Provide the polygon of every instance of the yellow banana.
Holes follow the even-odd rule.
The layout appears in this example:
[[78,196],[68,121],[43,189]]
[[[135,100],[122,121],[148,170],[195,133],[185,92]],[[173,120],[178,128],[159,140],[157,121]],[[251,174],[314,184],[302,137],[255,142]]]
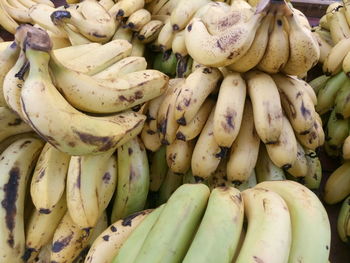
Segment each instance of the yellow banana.
[[145,4],[145,1],[143,0],[123,0],[116,2],[116,3],[113,7],[109,9],[109,14],[110,14],[112,18],[121,17],[129,17],[130,15],[138,10],[143,8]]
[[138,34],[138,39],[143,43],[149,43],[155,40],[158,36],[163,26],[163,22],[159,20],[152,20],[150,21],[142,27]]
[[2,0],[0,3],[0,25],[7,31],[12,34],[15,34],[16,30],[16,29],[19,25],[10,15],[6,10],[4,4]]
[[126,24],[132,31],[136,31],[136,32],[140,31],[142,27],[146,24],[151,21],[151,15],[149,11],[145,9],[140,9],[133,13],[132,13],[126,22]]
[[287,170],[289,174],[290,174],[294,177],[301,177],[305,178],[307,175],[309,171],[308,161],[306,157],[306,154],[304,150],[302,145],[298,142],[297,143],[297,153],[295,161],[292,163],[291,167]]
[[345,39],[341,40],[332,48],[323,65],[323,71],[328,75],[334,75],[339,73],[343,69],[346,74],[349,70],[349,56],[347,56],[350,50],[350,40],[348,39]]
[[195,143],[193,140],[189,141],[176,140],[171,143],[171,144],[166,146],[166,158],[169,169],[175,173],[185,173],[190,169],[191,163],[191,159]]
[[343,39],[349,38],[350,36],[350,29],[346,19],[344,10],[346,9],[342,6],[340,6],[335,9],[331,11],[331,14],[327,15],[327,21],[329,25],[329,29],[333,41],[335,45],[336,44]]
[[148,123],[145,123],[140,136],[145,146],[145,148],[153,152],[157,151],[161,146],[162,144],[160,138],[160,134],[158,131],[154,131],[151,129],[150,128]]

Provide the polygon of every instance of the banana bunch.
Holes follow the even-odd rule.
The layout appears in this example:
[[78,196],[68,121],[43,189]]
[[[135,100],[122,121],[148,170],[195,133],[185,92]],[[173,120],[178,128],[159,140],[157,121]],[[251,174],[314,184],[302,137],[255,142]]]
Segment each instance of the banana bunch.
[[316,97],[313,88],[304,81],[295,77],[281,74],[270,75],[260,71],[250,71],[244,74],[230,71],[223,72],[216,68],[200,66],[192,71],[187,77],[170,79],[166,91],[160,96],[150,101],[145,112],[147,119],[141,133],[141,137],[147,149],[152,152],[150,190],[160,194],[160,203],[164,203],[172,192],[186,180],[202,181],[207,183],[212,187],[220,185],[247,185],[255,169],[258,182],[269,180],[282,180],[289,176],[313,189],[318,189],[322,175],[320,162],[315,152],[323,143],[325,138],[320,117],[315,109]]
[[[217,187],[211,190],[204,184],[185,184],[179,187],[170,197],[166,203],[151,210],[145,210],[124,219],[117,221],[100,234],[92,245],[85,260],[86,263],[152,262],[160,262],[166,258],[168,262],[218,262],[222,263],[239,262],[253,262],[258,260],[264,262],[296,262],[299,258],[307,262],[328,262],[330,243],[330,227],[328,217],[322,204],[315,194],[298,183],[290,181],[276,181],[261,183],[250,189],[241,191],[233,187]],[[246,218],[246,224],[242,223]]]

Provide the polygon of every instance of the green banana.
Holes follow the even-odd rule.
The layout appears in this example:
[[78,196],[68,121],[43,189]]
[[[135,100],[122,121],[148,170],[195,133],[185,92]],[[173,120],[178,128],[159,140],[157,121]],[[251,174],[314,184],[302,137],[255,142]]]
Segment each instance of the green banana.
[[168,168],[166,160],[166,146],[162,145],[156,152],[152,153],[150,163],[150,182],[149,187],[150,191],[154,191],[154,192],[158,191],[167,174]]
[[196,263],[200,262],[213,263],[230,263],[235,253],[240,237],[243,225],[244,211],[244,206],[242,201],[242,197],[239,190],[233,187],[219,187],[212,190],[204,216],[188,251],[182,263]]
[[317,102],[316,109],[319,114],[327,113],[326,112],[328,111],[334,106],[336,94],[346,80],[347,78],[346,74],[342,71],[328,80],[323,88],[320,88],[317,94],[317,98],[318,104]]
[[192,173],[192,170],[190,169],[183,175],[183,179],[182,184],[195,184],[196,182],[195,178]]
[[283,169],[280,168],[275,165],[271,160],[267,152],[265,145],[261,145],[259,151],[259,153],[257,161],[255,168],[256,178],[259,183],[265,181],[282,180],[286,180],[285,175]]
[[344,119],[350,117],[350,79],[347,79],[343,84],[337,93],[335,99],[335,109],[336,115],[338,119]]
[[171,77],[175,77],[176,73],[176,69],[177,61],[175,54],[170,50],[163,53],[158,53],[155,57],[153,64],[153,68],[162,72],[170,76]]
[[118,148],[118,177],[117,192],[114,203],[111,218],[113,223],[119,219],[123,218],[135,212],[140,211],[144,208],[146,201],[149,188],[149,168],[146,150],[141,140],[137,136]]
[[203,184],[185,184],[178,188],[169,199],[156,223],[149,233],[134,262],[135,263],[160,263],[165,261],[168,263],[182,262],[183,259],[189,247],[204,213],[210,193],[209,188]]
[[333,149],[339,149],[341,148],[344,141],[349,134],[349,120],[347,119],[337,119],[335,109],[333,109],[329,118],[327,125],[326,141],[330,148]]
[[158,219],[160,215],[164,208],[164,204],[153,211],[148,215],[146,217],[137,227],[130,235],[120,249],[113,261],[113,263],[118,263],[133,262],[138,253],[142,246],[148,234]]
[[319,91],[319,90],[323,88],[326,84],[328,80],[329,78],[330,80],[330,76],[322,75],[316,78],[315,78],[309,82],[309,84],[314,90],[317,95]]
[[317,189],[321,186],[320,185],[322,177],[322,170],[321,163],[315,151],[308,149],[305,148],[305,155],[307,162],[308,167],[308,171],[304,179],[304,185],[307,187],[312,190]]
[[340,238],[343,242],[349,242],[350,240],[350,233],[347,232],[348,226],[350,223],[350,196],[348,196],[343,202],[341,207],[340,210],[337,221],[337,228],[338,234]]
[[158,205],[165,203],[170,197],[176,189],[182,185],[183,178],[183,174],[179,173],[175,173],[169,169],[168,169],[167,173],[163,181],[161,186],[160,186],[158,198]]

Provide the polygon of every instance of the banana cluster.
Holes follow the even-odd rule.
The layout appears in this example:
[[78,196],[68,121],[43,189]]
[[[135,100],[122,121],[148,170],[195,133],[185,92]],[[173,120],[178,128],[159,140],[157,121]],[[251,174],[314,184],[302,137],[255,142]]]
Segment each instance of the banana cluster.
[[[321,119],[315,109],[316,97],[313,89],[304,81],[295,77],[281,74],[270,75],[261,71],[250,71],[244,74],[230,71],[221,72],[218,68],[199,66],[190,73],[187,78],[178,78],[170,79],[167,89],[162,95],[150,101],[145,111],[147,119],[141,133],[141,137],[147,149],[152,151],[155,160],[151,162],[151,191],[159,191],[162,196],[162,184],[181,185],[179,174],[188,180],[191,176],[185,176],[189,172],[194,176],[194,180],[210,182],[215,186],[225,182],[229,185],[238,185],[249,181],[255,168],[258,181],[271,180],[281,180],[291,176],[313,188],[318,188],[321,178],[321,168],[315,150],[322,145],[325,139]],[[173,178],[178,183],[169,183],[167,177]],[[167,174],[166,167],[177,176]],[[152,172],[153,162],[156,172]]]
[[[94,263],[111,262],[115,263],[124,262],[160,262],[166,258],[168,262],[228,262],[252,262],[256,261],[267,262],[294,262],[301,259],[307,262],[328,262],[330,239],[330,227],[326,211],[317,197],[309,190],[300,184],[290,181],[274,181],[261,183],[242,192],[233,187],[217,187],[210,192],[209,188],[203,184],[184,184],[173,193],[167,202],[151,211],[147,210],[133,215],[132,219],[128,219],[129,227],[125,230],[125,219],[118,221],[108,228],[96,239],[87,255],[85,262]],[[247,224],[243,225],[244,217]]]

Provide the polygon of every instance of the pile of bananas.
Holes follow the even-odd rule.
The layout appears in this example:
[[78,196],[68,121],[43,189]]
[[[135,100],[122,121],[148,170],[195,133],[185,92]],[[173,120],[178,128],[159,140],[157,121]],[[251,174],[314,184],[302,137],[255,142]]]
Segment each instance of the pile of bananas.
[[[253,188],[241,192],[233,187],[218,187],[210,192],[208,187],[202,184],[185,184],[178,188],[166,203],[152,211],[148,210],[135,214],[126,219],[118,221],[112,225],[101,234],[92,245],[85,262],[93,263],[112,262],[165,262],[194,262],[282,262],[296,262],[300,259],[306,262],[328,262],[330,239],[330,227],[326,211],[317,197],[309,190],[300,184],[290,181],[262,182]],[[244,215],[248,221],[243,225]]]

